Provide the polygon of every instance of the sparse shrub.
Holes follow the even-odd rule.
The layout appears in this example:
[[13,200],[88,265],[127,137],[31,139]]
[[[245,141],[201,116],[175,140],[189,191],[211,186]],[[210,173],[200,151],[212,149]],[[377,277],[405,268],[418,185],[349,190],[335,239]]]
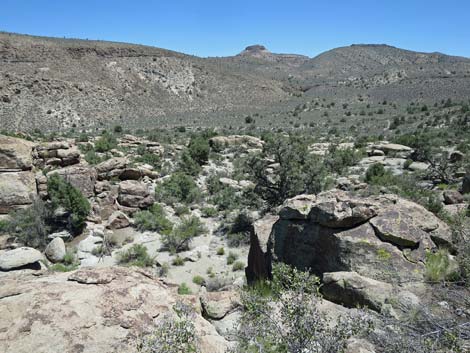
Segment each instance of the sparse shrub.
[[192,292],[191,290],[186,283],[185,284],[184,282],[180,284],[177,291],[179,295],[188,295],[192,294]]
[[205,283],[205,279],[201,276],[199,275],[197,275],[193,277],[192,281],[193,283],[201,286],[202,285]]
[[179,205],[174,208],[174,210],[176,215],[180,217],[180,216],[189,214],[190,213],[190,209],[185,205]]
[[88,134],[87,134],[84,132],[80,133],[80,134],[77,139],[77,142],[88,142],[89,140]]
[[27,246],[42,249],[46,246],[49,240],[47,238],[51,228],[48,224],[48,220],[51,216],[50,210],[42,200],[38,199],[33,201],[32,205],[27,208],[15,211],[11,214],[11,218],[8,224],[8,231],[13,235],[19,238],[19,240]]
[[154,259],[148,255],[147,249],[144,245],[138,244],[133,244],[128,250],[124,250],[120,252],[118,260],[120,264],[124,264],[128,266],[149,267],[154,265]]
[[324,314],[319,311],[316,304],[320,301],[319,291],[319,279],[307,272],[302,272],[280,263],[273,268],[273,281],[268,283],[262,292],[252,288],[242,292],[241,298],[244,309],[237,334],[239,338],[236,352],[344,352],[350,337],[368,333],[371,324],[360,316],[354,318],[340,317],[333,322]]
[[113,130],[115,134],[116,133],[119,134],[123,132],[123,130],[122,126],[118,125],[116,125]]
[[199,218],[194,216],[192,216],[183,219],[182,223],[175,227],[171,233],[167,234],[162,234],[162,242],[165,248],[173,252],[177,252],[189,249],[189,245],[193,238],[202,234],[205,230]]
[[434,253],[430,252],[426,254],[426,277],[428,281],[435,282],[440,282],[440,281],[456,279],[458,276],[456,272],[457,268],[455,265],[452,269],[448,251],[446,249],[442,249]]
[[162,206],[158,204],[153,204],[149,210],[141,211],[137,212],[134,216],[135,224],[138,229],[142,231],[155,231],[161,234],[170,234],[173,228],[173,224],[168,220],[165,212]]
[[58,174],[54,174],[49,177],[47,185],[48,185],[48,193],[53,209],[60,207],[64,208],[68,212],[67,227],[72,234],[77,234],[81,232],[85,226],[86,219],[90,212],[91,208],[89,203],[86,197],[84,197],[80,190],[76,188],[62,178]]
[[166,277],[168,274],[170,267],[169,263],[165,262],[161,264],[159,268],[159,272],[158,272],[160,277]]
[[183,266],[185,262],[184,258],[183,258],[178,255],[173,259],[172,264],[175,266]]
[[230,251],[227,257],[227,264],[230,265],[234,264],[234,263],[238,258],[238,254],[235,253]]
[[[156,328],[151,334],[143,337],[137,342],[137,352],[142,353],[196,353],[200,352],[197,342],[194,323],[194,313],[191,307],[181,302],[177,302],[173,308],[175,315],[166,315],[158,321]],[[180,293],[183,294],[190,294],[188,293]]]
[[240,261],[237,261],[233,264],[232,269],[234,272],[244,270],[245,266],[244,262]]

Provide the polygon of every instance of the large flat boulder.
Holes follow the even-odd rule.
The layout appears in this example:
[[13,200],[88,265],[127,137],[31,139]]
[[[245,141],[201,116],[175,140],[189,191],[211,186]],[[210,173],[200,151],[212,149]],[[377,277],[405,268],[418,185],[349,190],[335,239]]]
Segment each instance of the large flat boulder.
[[227,341],[218,334],[214,327],[200,315],[198,297],[190,296],[179,297],[176,293],[176,286],[168,286],[162,281],[143,271],[115,267],[110,268],[79,270],[72,273],[58,273],[37,277],[30,276],[2,278],[0,289],[0,343],[1,351],[5,353],[56,353],[69,352],[92,353],[135,353],[137,337],[151,333],[157,322],[170,313],[177,300],[183,300],[195,308],[196,313],[193,319],[196,336],[203,352],[214,353],[226,352]]
[[16,249],[4,251],[0,251],[0,271],[8,271],[23,268],[27,266],[31,266],[33,268],[40,268],[38,262],[44,259],[42,255],[37,249],[26,247],[22,247]]

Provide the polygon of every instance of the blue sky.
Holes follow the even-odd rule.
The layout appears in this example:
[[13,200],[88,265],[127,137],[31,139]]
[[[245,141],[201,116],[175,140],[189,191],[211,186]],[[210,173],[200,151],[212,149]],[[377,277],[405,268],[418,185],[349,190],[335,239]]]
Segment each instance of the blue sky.
[[358,43],[384,43],[408,49],[428,52],[437,51],[449,54],[470,57],[470,0],[329,0],[250,1],[242,0],[195,1],[181,0],[163,1],[115,0],[0,0],[0,30],[12,32],[51,36],[110,40],[146,44],[201,56],[222,56],[236,54],[249,44],[263,44],[274,52],[298,53],[313,56],[332,48]]

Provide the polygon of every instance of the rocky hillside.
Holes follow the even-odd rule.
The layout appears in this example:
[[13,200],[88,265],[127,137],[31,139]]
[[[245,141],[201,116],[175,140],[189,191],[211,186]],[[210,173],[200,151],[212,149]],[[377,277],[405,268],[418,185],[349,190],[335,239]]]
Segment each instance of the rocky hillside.
[[273,54],[261,45],[248,46],[240,55],[223,58],[200,58],[157,48],[112,42],[44,38],[4,33],[0,33],[0,122],[10,130],[51,130],[75,127],[81,129],[120,124],[134,128],[141,127],[187,125],[206,126],[243,125],[245,116],[254,113],[266,115],[267,122],[283,125],[284,121],[280,117],[287,115],[291,106],[310,101],[316,97],[345,102],[356,102],[358,95],[366,97],[370,105],[385,99],[394,101],[399,105],[415,100],[430,102],[448,98],[459,99],[468,98],[470,91],[470,60],[435,53],[426,54],[407,51],[383,45],[358,45],[335,49],[313,58],[288,54]]
[[[437,352],[465,352],[470,346],[470,321],[468,252],[470,176],[465,170],[469,155],[447,145],[432,152],[437,159],[421,159],[418,148],[382,141],[372,141],[359,148],[353,143],[314,142],[277,134],[273,140],[244,135],[181,135],[169,140],[118,133],[95,136],[30,141],[0,134],[0,329],[0,348],[6,352],[171,352],[160,347],[182,337],[196,344],[201,353],[245,352],[243,337],[250,343],[254,336],[248,329],[290,342],[300,332],[296,325],[304,319],[323,331],[309,346],[339,344],[345,353],[390,353],[400,351],[426,352],[430,342],[442,349]],[[288,282],[294,292],[275,294],[281,264],[306,272],[312,287]],[[270,320],[257,321],[248,315],[256,290],[247,290],[246,285],[259,283],[261,310],[270,310]],[[367,330],[346,326],[367,321]],[[294,309],[308,305],[293,318],[287,315]],[[285,335],[285,325],[294,325],[294,330]],[[444,339],[449,332],[454,339]]]

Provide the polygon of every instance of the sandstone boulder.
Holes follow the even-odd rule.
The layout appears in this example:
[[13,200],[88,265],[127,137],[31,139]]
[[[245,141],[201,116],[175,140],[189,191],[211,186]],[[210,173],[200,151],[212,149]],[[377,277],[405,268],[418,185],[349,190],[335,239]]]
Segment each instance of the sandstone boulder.
[[220,150],[228,147],[239,146],[253,148],[262,148],[264,142],[260,139],[256,137],[247,135],[232,135],[228,136],[218,136],[212,137],[209,141],[210,147]]
[[464,199],[462,194],[456,190],[446,190],[443,192],[444,202],[447,206],[448,205],[460,204],[464,202]]
[[392,297],[393,291],[393,286],[387,283],[371,279],[360,275],[355,272],[335,272],[331,273],[324,273],[323,278],[323,285],[321,289],[322,293],[326,299],[348,307],[366,306],[381,313],[382,308],[388,299]]
[[26,140],[2,135],[0,135],[0,171],[19,171],[30,170],[32,167],[32,151],[34,144]]
[[207,318],[215,320],[219,320],[223,318],[228,314],[241,306],[239,295],[235,292],[226,291],[214,292],[209,292],[203,291],[200,296],[200,299],[204,316]]
[[103,180],[108,179],[115,177],[119,178],[119,177],[123,172],[129,163],[128,159],[124,157],[114,157],[99,164],[95,167],[98,174],[99,180]]
[[66,254],[66,249],[65,244],[62,238],[60,237],[55,237],[47,246],[45,250],[45,254],[48,259],[52,262],[56,263],[57,262],[61,262],[64,258]]
[[127,227],[131,224],[131,222],[127,215],[120,211],[114,211],[110,216],[106,224],[106,227],[110,229],[119,229]]
[[119,183],[119,193],[118,200],[120,204],[127,207],[140,208],[146,208],[152,205],[155,201],[154,194],[154,190],[152,186],[138,181],[132,180],[127,180]]
[[249,282],[262,278],[270,278],[271,261],[280,261],[304,270],[310,270],[320,276],[327,272],[356,272],[362,276],[389,283],[422,280],[424,275],[424,266],[426,251],[430,251],[439,246],[451,246],[451,233],[449,227],[434,215],[421,206],[393,195],[361,197],[339,190],[332,190],[313,197],[306,195],[287,200],[281,209],[279,219],[269,216],[258,221],[265,226],[252,233],[246,274]]
[[97,179],[97,173],[95,169],[91,167],[87,166],[79,165],[75,165],[60,169],[54,170],[48,173],[46,177],[50,177],[53,174],[57,174],[59,175],[73,186],[80,190],[86,197],[91,197],[94,195],[94,191],[95,183]]
[[28,171],[22,172],[8,172],[0,173],[0,214],[6,214],[14,210],[31,204],[36,194],[36,184],[34,174]]

